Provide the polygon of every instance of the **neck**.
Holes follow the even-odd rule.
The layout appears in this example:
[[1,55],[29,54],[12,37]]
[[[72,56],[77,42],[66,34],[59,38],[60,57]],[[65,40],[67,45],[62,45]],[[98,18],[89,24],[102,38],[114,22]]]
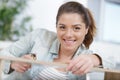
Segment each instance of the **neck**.
[[70,59],[72,58],[75,52],[76,51],[71,51],[60,49],[59,54],[59,58],[63,58]]

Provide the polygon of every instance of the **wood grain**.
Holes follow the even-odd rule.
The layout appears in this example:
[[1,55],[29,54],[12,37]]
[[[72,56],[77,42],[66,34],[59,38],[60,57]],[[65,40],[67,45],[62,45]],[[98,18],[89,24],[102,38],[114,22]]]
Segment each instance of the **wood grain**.
[[[39,64],[43,65],[54,66],[65,67],[69,64],[58,62],[50,62],[42,61],[34,60],[30,60],[22,58],[14,57],[4,56],[0,56],[0,60],[7,60],[11,61],[24,62],[34,64]],[[92,71],[99,72],[107,72],[116,73],[120,73],[120,70],[110,69],[103,68],[96,67],[92,68],[91,72]]]

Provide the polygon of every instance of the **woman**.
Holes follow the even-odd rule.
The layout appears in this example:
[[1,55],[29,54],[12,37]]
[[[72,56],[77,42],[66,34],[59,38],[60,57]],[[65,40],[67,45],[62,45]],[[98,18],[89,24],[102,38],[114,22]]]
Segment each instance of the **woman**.
[[33,65],[31,66],[30,64],[19,62],[9,62],[5,64],[9,66],[10,67],[6,67],[5,70],[6,73],[11,73],[9,72],[15,71],[23,73],[27,71],[29,72],[30,70],[30,74],[33,80],[84,80],[86,79],[85,74],[89,72],[93,67],[98,66],[102,64],[101,58],[98,53],[94,53],[88,49],[93,40],[94,34],[95,36],[96,27],[92,16],[89,10],[86,8],[81,4],[77,2],[71,2],[73,1],[65,3],[59,8],[58,13],[56,19],[56,26],[57,34],[47,30],[43,29],[38,30],[34,31],[25,37],[21,39],[12,45],[8,48],[2,51],[1,53],[5,55],[9,55],[8,54],[16,57],[20,57],[30,59],[32,59],[30,55],[30,53],[34,53],[36,55],[37,59],[38,60],[42,61],[61,62],[66,63],[69,65],[65,68],[45,66],[43,65]]

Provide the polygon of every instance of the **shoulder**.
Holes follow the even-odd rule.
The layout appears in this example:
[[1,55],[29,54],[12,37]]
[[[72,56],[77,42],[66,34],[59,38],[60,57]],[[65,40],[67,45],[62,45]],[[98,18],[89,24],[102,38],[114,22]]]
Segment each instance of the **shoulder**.
[[92,54],[93,52],[93,51],[87,48],[86,48],[84,44],[83,44],[78,48],[79,54]]
[[32,39],[39,41],[41,42],[39,43],[43,43],[42,44],[47,46],[52,44],[56,39],[57,37],[55,32],[50,31],[46,29],[36,29],[38,30],[34,30],[32,33],[32,37],[34,37]]
[[39,35],[39,37],[44,36],[56,36],[56,33],[48,30],[46,29],[37,29],[33,31],[32,34],[33,35],[38,37]]

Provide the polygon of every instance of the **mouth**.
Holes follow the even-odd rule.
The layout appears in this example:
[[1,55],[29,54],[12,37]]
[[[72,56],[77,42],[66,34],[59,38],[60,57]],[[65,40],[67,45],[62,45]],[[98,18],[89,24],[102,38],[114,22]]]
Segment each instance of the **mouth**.
[[71,40],[63,39],[65,43],[66,44],[70,46],[71,45],[75,44],[76,40]]

